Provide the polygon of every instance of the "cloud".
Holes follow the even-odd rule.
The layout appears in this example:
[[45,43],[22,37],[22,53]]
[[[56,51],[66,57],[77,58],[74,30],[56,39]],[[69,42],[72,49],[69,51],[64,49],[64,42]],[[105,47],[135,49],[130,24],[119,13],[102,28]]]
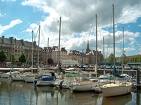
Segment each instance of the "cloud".
[[[100,25],[104,25],[111,24],[112,20],[112,6],[113,0],[109,0],[108,3],[104,0],[98,1],[100,0],[83,0],[79,1],[73,0],[62,0],[61,2],[58,0],[42,0],[42,2],[39,1],[41,0],[24,0],[22,3],[22,5],[27,6],[31,6],[37,9],[49,14],[48,18],[45,19],[49,22],[50,27],[54,27],[54,25],[52,23],[61,16],[67,20],[65,21],[62,19],[64,21],[64,25],[68,27],[70,31],[76,32],[80,32],[87,31],[89,28],[89,24],[94,24],[95,22],[95,14],[98,14],[99,17],[98,17]],[[141,15],[139,7],[141,7],[141,1],[139,0],[127,0],[125,1],[121,0],[117,0],[119,1],[115,1],[115,17],[116,22],[121,23],[133,22]]]
[[[58,21],[60,16],[62,17],[62,21],[61,42],[61,46],[65,46],[68,49],[76,49],[81,50],[85,48],[86,48],[86,44],[88,39],[90,40],[90,45],[91,49],[95,49],[95,15],[98,14],[98,44],[100,50],[102,50],[102,40],[103,36],[105,37],[105,41],[108,43],[113,43],[112,40],[112,33],[109,32],[104,30],[103,27],[111,26],[112,24],[112,8],[113,0],[109,0],[108,2],[105,0],[61,0],[61,2],[58,0],[42,0],[42,2],[39,0],[24,0],[22,3],[23,6],[31,6],[39,11],[41,11],[48,15],[47,16],[47,17],[40,21],[42,35],[41,36],[41,46],[46,46],[48,37],[50,38],[50,45],[58,45],[58,29],[59,25]],[[139,0],[115,0],[115,23],[118,24],[134,23],[140,16],[141,18],[141,14],[139,10],[141,9],[141,1]],[[126,31],[125,32],[125,41],[127,45],[131,45],[134,44],[139,35],[139,33],[133,33],[128,30]],[[117,30],[116,35],[116,43],[120,43],[122,42],[122,38],[121,36],[122,32]]]
[[30,24],[30,26],[24,31],[27,32],[32,32],[32,30],[35,31],[37,30],[38,26],[37,24],[34,23]]
[[0,34],[1,34],[7,30],[17,25],[22,23],[22,20],[18,19],[14,19],[16,20],[12,20],[8,25],[3,25],[5,26],[0,25]]
[[134,6],[128,6],[125,8],[124,8],[120,17],[118,20],[118,22],[123,24],[136,22],[136,21],[140,16],[141,18],[141,11],[140,13],[141,7],[140,5],[136,5]]
[[[90,49],[95,49],[96,42],[95,39],[95,35],[92,31],[91,33],[84,32],[80,34],[78,33],[74,33],[70,35],[69,34],[61,35],[61,47],[66,47],[67,50],[71,50],[73,49],[81,51],[86,49],[87,45],[87,41],[89,40],[90,45]],[[101,52],[103,49],[103,36],[105,39],[105,49],[107,49],[107,47],[109,51],[106,53],[110,53],[109,54],[113,52],[113,34],[109,32],[102,29],[97,29],[99,30],[98,35],[98,48]],[[59,37],[58,33],[52,32],[48,32],[48,30],[44,31],[45,30],[44,27],[41,27],[41,37],[40,46],[45,47],[43,46],[47,46],[47,40],[49,36],[50,42],[50,46],[56,46],[58,45]],[[135,48],[134,44],[136,43],[136,39],[139,38],[140,34],[141,33],[135,32],[125,31],[124,34],[124,40],[126,45],[128,45],[129,46],[125,46],[125,50],[127,54]],[[118,31],[115,33],[116,45],[116,56],[120,56],[122,52],[122,43],[123,39],[122,34],[123,34],[122,31]],[[36,42],[38,39],[38,37],[36,37]],[[37,26],[36,30],[38,28]],[[130,48],[127,47],[130,46]]]

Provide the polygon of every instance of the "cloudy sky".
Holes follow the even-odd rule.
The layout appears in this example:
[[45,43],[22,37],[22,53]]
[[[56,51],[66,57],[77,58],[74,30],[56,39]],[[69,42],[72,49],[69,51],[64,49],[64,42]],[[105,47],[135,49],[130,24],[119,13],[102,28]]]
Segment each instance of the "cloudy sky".
[[47,39],[50,38],[50,46],[58,46],[58,38],[59,18],[61,15],[62,19],[61,42],[61,47],[65,47],[69,50],[73,49],[82,51],[82,50],[86,49],[86,44],[89,39],[90,45],[90,49],[95,49],[95,15],[98,14],[98,49],[102,51],[103,44],[102,43],[104,36],[105,42],[105,51],[106,55],[113,52],[112,47],[113,40],[112,31],[112,4],[115,3],[115,26],[116,34],[115,32],[116,42],[116,55],[119,56],[122,54],[123,26],[125,30],[124,32],[125,34],[124,38],[125,42],[125,51],[126,55],[131,55],[140,54],[141,52],[141,0],[0,0],[0,37],[4,35],[6,37],[10,37],[12,36],[18,39],[23,39],[31,42],[31,31],[34,30],[34,36],[36,41],[38,39],[37,34],[38,25],[41,24],[41,35],[40,46],[43,47],[47,46]]

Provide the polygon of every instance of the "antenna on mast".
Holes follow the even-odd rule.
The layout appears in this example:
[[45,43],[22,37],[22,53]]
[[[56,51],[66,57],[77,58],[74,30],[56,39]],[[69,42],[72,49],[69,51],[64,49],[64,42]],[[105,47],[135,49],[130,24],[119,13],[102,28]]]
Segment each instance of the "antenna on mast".
[[124,65],[124,26],[123,29],[123,45],[122,58],[122,73],[123,75]]
[[38,42],[38,70],[39,68],[39,54],[40,46],[39,48],[40,40],[40,26],[39,24],[39,29]]
[[32,29],[32,66],[31,66],[33,69],[33,37],[34,33]]
[[115,73],[115,68],[116,70],[115,65],[116,60],[115,57],[115,26],[114,13],[114,4],[112,5],[113,9],[113,53],[114,57],[113,61],[114,59],[113,64],[114,62],[113,69]]
[[96,78],[97,76],[97,64],[98,62],[97,59],[98,61],[97,54],[98,56],[97,51],[98,51],[97,48],[97,13],[96,16],[96,62],[95,66]]
[[49,38],[48,36],[47,47],[49,47]]
[[58,59],[59,57],[58,62],[58,67],[59,71],[61,71],[60,58],[60,43],[61,31],[61,18],[60,16],[59,23],[59,47],[58,52],[59,50],[59,54]]

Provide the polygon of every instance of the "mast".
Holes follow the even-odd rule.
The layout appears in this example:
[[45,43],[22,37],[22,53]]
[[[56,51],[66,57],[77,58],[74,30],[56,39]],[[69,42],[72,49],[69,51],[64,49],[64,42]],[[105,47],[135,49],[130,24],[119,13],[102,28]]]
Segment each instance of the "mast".
[[104,76],[105,74],[105,68],[106,64],[105,59],[105,51],[104,47],[105,41],[103,36],[103,55],[104,67]]
[[86,53],[89,53],[90,51],[89,44],[89,40],[88,38],[87,44]]
[[123,45],[122,58],[122,73],[123,75],[124,65],[124,26],[123,29]]
[[96,76],[97,78],[97,62],[98,58],[97,57],[98,53],[97,55],[97,13],[96,16],[96,63],[95,68]]
[[39,67],[39,54],[40,46],[39,48],[40,40],[40,26],[39,24],[39,29],[38,42],[38,69]]
[[61,30],[61,18],[60,16],[59,23],[59,54],[58,59],[59,57],[58,61],[59,59],[58,64],[58,69],[60,70],[61,69],[60,60],[60,42]]
[[49,36],[48,39],[47,47],[49,47]]
[[114,57],[113,62],[114,60],[113,65],[114,63],[113,68],[115,71],[115,61],[116,63],[115,58],[115,26],[114,13],[114,4],[112,5],[113,9],[113,53]]
[[81,55],[82,59],[81,64],[83,68],[83,48],[82,51]]
[[32,29],[32,66],[31,66],[33,69],[33,35],[34,33]]

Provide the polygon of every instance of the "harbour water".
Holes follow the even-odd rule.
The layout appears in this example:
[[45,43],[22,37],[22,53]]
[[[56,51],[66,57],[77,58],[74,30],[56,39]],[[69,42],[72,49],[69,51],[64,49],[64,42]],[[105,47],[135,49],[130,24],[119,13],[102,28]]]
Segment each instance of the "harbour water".
[[96,94],[92,92],[82,93],[73,93],[69,90],[59,90],[54,87],[34,87],[33,84],[29,84],[22,82],[12,82],[5,80],[1,80],[0,85],[0,105],[140,105],[141,101],[140,97],[141,95],[141,93],[140,92],[136,93],[132,92],[132,93],[124,96],[112,97],[108,98],[104,98],[103,99],[102,94]]

